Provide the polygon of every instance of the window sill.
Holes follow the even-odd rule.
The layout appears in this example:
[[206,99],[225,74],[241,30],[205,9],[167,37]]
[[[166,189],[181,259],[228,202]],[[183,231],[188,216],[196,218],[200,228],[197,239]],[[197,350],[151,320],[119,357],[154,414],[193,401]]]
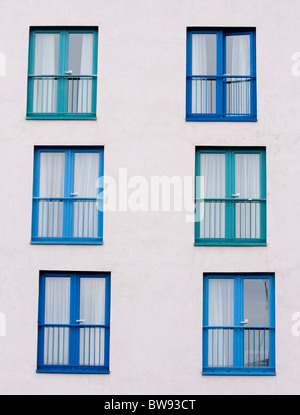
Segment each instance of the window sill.
[[215,116],[191,115],[187,115],[186,117],[186,121],[189,122],[256,122],[258,121],[257,116],[239,116],[241,117],[229,116],[226,117],[222,116]]
[[95,239],[87,239],[89,238],[83,239],[62,239],[55,238],[51,239],[32,239],[30,243],[32,244],[30,245],[103,245],[103,238]]
[[51,368],[41,367],[36,370],[36,373],[41,374],[84,374],[105,375],[110,374],[110,370],[106,368],[97,369],[93,368],[82,369],[80,368]]
[[96,114],[44,114],[35,114],[33,115],[28,115],[26,116],[26,120],[68,120],[72,121],[76,120],[81,121],[87,120],[85,121],[93,121],[97,120],[97,118]]
[[243,240],[237,241],[239,240],[217,240],[219,241],[211,240],[196,240],[194,246],[244,246],[248,246],[252,247],[259,246],[266,247],[268,243],[264,240],[253,241]]
[[202,375],[205,376],[276,376],[276,370],[273,368],[246,368],[242,367],[244,368],[211,368],[203,369]]

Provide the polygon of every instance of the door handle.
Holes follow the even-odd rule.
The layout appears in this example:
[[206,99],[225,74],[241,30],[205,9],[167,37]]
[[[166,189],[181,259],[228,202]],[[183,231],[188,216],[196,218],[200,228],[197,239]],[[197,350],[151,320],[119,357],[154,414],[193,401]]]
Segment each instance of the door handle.
[[240,193],[235,193],[237,194],[233,194],[232,197],[240,197]]
[[79,193],[77,192],[73,193],[71,193],[70,196],[74,196],[75,197],[79,195]]
[[69,70],[64,72],[66,73],[64,74],[68,75],[72,75],[73,71],[71,70]]
[[249,323],[249,320],[247,319],[243,320],[245,321],[241,321],[241,324],[245,325]]
[[81,324],[81,323],[85,323],[85,320],[76,320],[76,323]]

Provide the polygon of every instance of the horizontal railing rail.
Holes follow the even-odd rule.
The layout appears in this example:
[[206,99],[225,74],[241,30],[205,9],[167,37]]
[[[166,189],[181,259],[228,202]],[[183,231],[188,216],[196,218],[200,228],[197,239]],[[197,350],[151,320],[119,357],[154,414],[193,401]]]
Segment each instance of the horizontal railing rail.
[[253,97],[252,92],[254,89],[256,77],[244,75],[221,75],[188,75],[187,79],[190,84],[191,104],[191,115],[234,117],[245,117],[253,115]]
[[[33,199],[34,207],[38,215],[38,219],[36,229],[36,234],[32,236],[39,238],[61,238],[65,237],[76,238],[84,238],[95,239],[99,238],[98,222],[99,218],[99,212],[98,208],[99,198],[79,197],[55,197],[51,198],[41,197],[34,197]],[[65,222],[71,220],[72,218],[72,228],[70,235],[66,235],[64,230]]]
[[[241,239],[260,239],[263,237],[262,226],[262,218],[266,205],[266,199],[256,198],[241,198],[237,199],[223,198],[195,198],[197,217],[197,221],[199,224],[199,239],[224,239],[228,238]],[[229,229],[231,227],[234,229]]]

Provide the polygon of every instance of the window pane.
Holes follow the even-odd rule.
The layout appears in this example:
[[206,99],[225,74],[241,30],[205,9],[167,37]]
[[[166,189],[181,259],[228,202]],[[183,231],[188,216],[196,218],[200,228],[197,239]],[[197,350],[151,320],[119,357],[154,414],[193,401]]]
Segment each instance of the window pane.
[[[200,163],[201,165],[200,170],[200,174],[204,179],[204,189],[201,189],[201,197],[208,199],[224,199],[226,194],[225,154],[201,154]],[[200,238],[225,238],[225,202],[221,200],[217,201],[213,201],[203,202],[201,205],[201,216],[203,219],[200,225]]]
[[67,365],[69,362],[69,327],[54,327],[57,325],[68,325],[70,322],[70,278],[55,278],[47,277],[45,280],[45,324],[50,324],[54,326],[44,328],[44,364],[49,365]]
[[[74,192],[77,193],[79,198],[97,198],[97,181],[99,177],[99,153],[75,153],[74,187]],[[97,201],[93,200],[84,201],[74,201],[73,237],[85,237],[94,238],[98,236],[98,216]]]
[[244,313],[245,319],[249,320],[248,326],[262,327],[262,329],[248,329],[245,326],[245,366],[256,367],[269,367],[269,329],[264,327],[269,327],[270,318],[269,295],[269,279],[245,279],[244,284]]
[[199,78],[193,78],[192,83],[192,112],[196,114],[198,113],[207,114],[216,113],[216,78],[212,76],[217,74],[217,35],[213,34],[193,34],[193,41],[192,66],[192,72],[193,76],[203,76]]
[[238,194],[241,199],[249,199],[246,201],[236,202],[236,238],[260,238],[260,231],[261,207],[260,202],[254,202],[250,199],[260,199],[260,195],[261,191],[260,186],[260,177],[261,173],[260,166],[260,154],[235,154],[235,193]]
[[35,59],[34,74],[39,76],[33,78],[33,113],[52,113],[57,111],[57,100],[58,78],[46,75],[57,75],[59,72],[59,50],[60,34],[36,34],[35,39]]
[[268,279],[246,279],[244,282],[244,313],[245,319],[249,320],[249,325],[262,327],[269,326],[269,283]]
[[80,76],[76,77],[76,75],[91,75],[93,72],[93,42],[94,38],[93,34],[69,34],[69,47],[68,70],[71,71],[73,76],[68,80],[68,112],[75,113],[87,113],[91,112],[93,78],[86,76]]
[[[83,321],[85,325],[105,325],[105,304],[106,282],[104,278],[82,278],[80,282],[80,320]],[[105,341],[106,332],[105,328],[95,327],[80,328],[80,365],[97,366],[104,366]]]
[[249,114],[251,113],[251,79],[240,76],[250,76],[251,72],[250,67],[250,35],[242,35],[238,36],[226,36],[226,75],[232,75],[232,77],[226,79],[226,97],[227,109],[226,111],[228,115]]
[[226,72],[228,75],[243,76],[251,76],[250,65],[250,35],[236,35],[232,36],[226,36]]
[[[234,325],[234,279],[209,279],[209,324],[210,328],[208,332],[208,366],[226,367],[233,366],[233,329],[229,328],[229,327]],[[215,329],[211,328],[215,326]]]
[[46,200],[39,200],[39,216],[38,237],[61,237],[63,230],[63,210],[64,202],[59,200],[52,200],[55,198],[64,197],[64,186],[65,164],[65,153],[50,153],[42,152],[40,155],[40,173],[39,196],[41,198],[46,198]]

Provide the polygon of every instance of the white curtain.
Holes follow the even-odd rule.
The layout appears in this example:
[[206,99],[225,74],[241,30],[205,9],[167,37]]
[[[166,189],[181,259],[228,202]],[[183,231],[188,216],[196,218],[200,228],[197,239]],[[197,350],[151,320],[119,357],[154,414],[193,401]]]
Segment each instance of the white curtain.
[[[235,191],[241,199],[260,199],[260,154],[235,154]],[[250,201],[246,202],[241,202],[236,204],[236,238],[244,238],[251,239],[260,238],[260,222],[261,208],[259,203]]]
[[[82,278],[80,282],[80,318],[82,324],[91,325],[105,325],[105,302],[106,282],[104,278]],[[88,328],[80,328],[80,365],[100,366],[104,366],[105,344],[105,328],[88,327]]]
[[216,81],[211,79],[211,75],[216,75],[216,35],[194,34],[192,40],[192,75],[197,76],[197,75],[210,76],[207,78],[193,79],[192,84],[192,114],[207,113],[216,113]]
[[[36,34],[35,41],[35,62],[34,75],[57,75],[58,69],[58,61],[59,57],[58,48],[58,44],[59,34]],[[57,93],[58,81],[52,77],[34,78],[33,107],[33,113],[52,113],[57,112]]]
[[[78,87],[78,113],[90,113],[92,110],[92,86],[93,80],[90,78],[84,78],[79,80]],[[84,34],[82,43],[81,60],[81,75],[92,75],[93,71],[93,34]]]
[[236,78],[239,76],[250,76],[251,72],[250,67],[250,35],[238,35],[234,36],[230,36],[226,37],[226,73],[233,76],[227,79],[227,113],[236,114],[249,114],[251,111],[250,101],[251,103],[251,82],[249,78]]
[[229,366],[233,366],[233,329],[225,328],[222,327],[234,326],[234,279],[209,279],[209,326],[218,328],[208,330],[208,366],[222,367]]
[[[65,157],[64,153],[50,153],[42,152],[40,155],[40,174],[39,197],[44,198],[55,198],[64,197],[64,186],[65,164]],[[40,237],[61,237],[63,230],[63,202],[59,201],[48,200],[39,202],[39,212],[38,235]]]
[[[78,198],[97,198],[97,181],[99,178],[99,153],[75,153],[74,184],[74,193],[78,194]],[[75,198],[73,214],[73,237],[87,237],[92,238],[98,236],[98,213],[96,201],[78,201],[77,203]]]
[[[204,179],[204,191],[201,197],[212,199],[224,199],[226,195],[225,163],[225,154],[209,154],[202,153],[200,160],[200,174]],[[200,238],[225,238],[225,202],[206,202],[201,204],[201,211],[203,219],[200,225]]]
[[[67,325],[70,324],[70,278],[57,278],[47,277],[45,280],[45,324],[53,324],[51,325],[63,324]],[[69,328],[65,327],[46,327],[44,330],[44,365],[69,365]]]

